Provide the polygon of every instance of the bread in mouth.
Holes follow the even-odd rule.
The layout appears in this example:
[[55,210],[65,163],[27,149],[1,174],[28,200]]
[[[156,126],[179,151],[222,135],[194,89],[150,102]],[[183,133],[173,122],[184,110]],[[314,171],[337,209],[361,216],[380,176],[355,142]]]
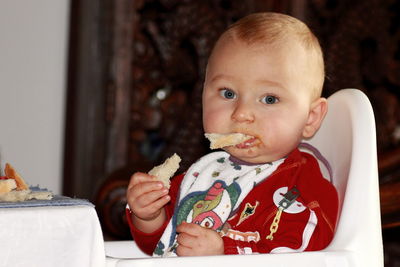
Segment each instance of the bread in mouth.
[[252,136],[240,133],[219,134],[217,133],[205,133],[205,137],[210,141],[210,149],[215,149],[222,148],[224,147],[237,145],[250,139],[254,137]]

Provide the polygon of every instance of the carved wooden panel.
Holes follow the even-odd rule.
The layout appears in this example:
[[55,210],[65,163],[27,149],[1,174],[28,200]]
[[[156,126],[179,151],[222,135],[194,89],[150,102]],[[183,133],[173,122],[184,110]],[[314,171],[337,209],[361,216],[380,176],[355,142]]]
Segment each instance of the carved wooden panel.
[[[133,78],[132,85],[129,151],[129,164],[144,168],[162,160],[174,152],[184,156],[180,169],[185,169],[195,160],[207,151],[207,146],[202,135],[201,94],[203,79],[208,56],[215,41],[228,25],[239,18],[251,12],[265,10],[278,1],[224,1],[218,0],[196,1],[183,1],[164,0],[160,1],[137,1],[135,7],[135,14],[132,71]],[[279,1],[283,4],[287,1]]]
[[[201,0],[156,0],[86,1],[72,0],[69,80],[64,181],[64,194],[90,199],[95,202],[106,236],[110,238],[130,238],[123,213],[126,202],[125,191],[130,175],[137,170],[146,171],[174,152],[184,156],[182,170],[209,149],[202,136],[201,115],[201,90],[207,58],[214,42],[220,33],[232,22],[248,13],[268,10],[291,14],[309,23],[320,38],[326,56],[327,72],[325,95],[329,95],[340,88],[351,87],[362,89],[371,99],[376,115],[381,178],[383,183],[397,183],[400,176],[399,119],[400,54],[399,3],[394,0],[337,1],[319,0],[306,1],[272,0]],[[383,210],[390,211],[392,221],[398,222],[399,206],[393,199],[397,199],[398,194],[382,194]],[[385,184],[384,188],[398,188]]]
[[400,94],[400,12],[400,3],[395,0],[378,1],[374,0],[362,1],[319,1],[309,1],[309,20],[321,39],[325,51],[327,71],[326,94],[329,95],[337,89],[347,87],[358,88],[364,91],[371,99],[376,116],[378,140],[378,147],[380,152],[386,152],[400,145],[399,127],[400,123],[400,108],[399,104]]
[[362,90],[369,96],[374,110],[377,130],[377,142],[379,155],[379,166],[381,189],[381,202],[383,217],[383,224],[388,227],[400,225],[400,194],[398,190],[400,182],[400,49],[400,2],[395,0],[335,1],[322,0],[308,1],[308,19],[320,38],[325,52],[327,71],[327,79],[325,85],[325,93],[329,95],[340,88],[357,88]]
[[[107,141],[119,145],[107,147],[110,152],[106,157],[107,169],[109,173],[108,178],[101,187],[95,200],[104,227],[111,236],[122,238],[130,238],[123,215],[123,208],[126,202],[125,191],[130,175],[135,171],[146,171],[173,153],[177,153],[182,156],[181,170],[185,169],[194,161],[208,151],[208,145],[203,137],[201,107],[201,91],[207,59],[215,41],[228,25],[247,14],[258,11],[272,10],[288,13],[293,7],[289,1],[238,1],[211,0],[197,1],[151,0],[147,1],[132,1],[132,40],[124,43],[131,43],[130,66],[126,66],[126,62],[115,53],[111,59],[124,65],[123,74],[130,67],[130,86],[127,91],[126,83],[115,82],[115,74],[108,91],[112,101],[107,104],[107,114],[112,114],[110,122],[114,123],[117,119],[119,127],[111,125],[105,130],[119,130],[119,135],[109,136]],[[113,31],[117,40],[124,34],[114,26]],[[117,164],[124,162],[121,157],[126,154],[125,165]],[[119,112],[114,110],[121,104],[123,108]],[[123,12],[123,18],[129,17]],[[122,160],[112,159],[116,156]],[[129,111],[125,112],[128,103]],[[120,128],[127,125],[128,129]],[[128,113],[130,117],[123,117]],[[124,133],[128,133],[127,139]],[[127,25],[122,23],[123,28]],[[103,192],[113,192],[108,194]]]

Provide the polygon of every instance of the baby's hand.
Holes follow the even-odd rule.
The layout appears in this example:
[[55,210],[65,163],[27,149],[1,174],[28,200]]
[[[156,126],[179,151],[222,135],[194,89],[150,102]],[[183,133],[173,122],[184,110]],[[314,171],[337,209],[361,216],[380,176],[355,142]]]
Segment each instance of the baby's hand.
[[219,234],[214,230],[202,227],[196,224],[184,222],[177,227],[178,236],[177,238],[178,246],[176,252],[178,256],[193,256],[216,255],[220,255],[224,253],[224,246],[223,241]]
[[127,193],[127,201],[130,208],[133,214],[138,218],[144,221],[149,221],[153,220],[159,216],[164,205],[167,204],[171,197],[168,194],[169,190],[165,187],[162,182],[156,180],[151,176],[145,173],[136,172],[131,178],[128,186]]

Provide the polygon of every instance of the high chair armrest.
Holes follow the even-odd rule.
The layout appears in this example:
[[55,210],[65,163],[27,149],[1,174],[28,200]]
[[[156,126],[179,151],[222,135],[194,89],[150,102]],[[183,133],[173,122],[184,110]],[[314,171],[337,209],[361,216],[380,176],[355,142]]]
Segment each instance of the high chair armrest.
[[287,266],[287,262],[295,263],[295,267],[307,267],[311,266],[327,267],[338,266],[343,267],[358,266],[355,260],[352,252],[344,251],[324,251],[296,253],[270,254],[236,255],[207,256],[191,257],[152,258],[140,251],[133,241],[119,241],[117,242],[106,242],[107,267],[156,267],[160,266],[167,267],[202,267],[223,266],[227,265],[232,266],[249,266],[254,267],[263,266]]
[[128,240],[124,241],[106,241],[105,244],[105,252],[107,257],[110,258],[126,259],[131,258],[149,258],[150,256],[141,251],[133,240]]

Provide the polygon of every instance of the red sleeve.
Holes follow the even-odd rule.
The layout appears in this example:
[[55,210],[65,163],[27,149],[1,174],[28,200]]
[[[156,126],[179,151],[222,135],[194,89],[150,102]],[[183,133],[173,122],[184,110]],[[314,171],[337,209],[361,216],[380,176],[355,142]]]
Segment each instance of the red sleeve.
[[165,206],[166,216],[167,214],[167,219],[161,227],[155,231],[151,233],[145,233],[139,230],[133,225],[132,220],[132,214],[129,208],[126,209],[126,215],[128,224],[130,228],[131,234],[136,243],[141,250],[147,254],[151,255],[152,254],[168,223],[173,214],[175,204],[181,182],[185,174],[181,174],[171,179],[171,187],[169,193],[171,197],[171,201]]

